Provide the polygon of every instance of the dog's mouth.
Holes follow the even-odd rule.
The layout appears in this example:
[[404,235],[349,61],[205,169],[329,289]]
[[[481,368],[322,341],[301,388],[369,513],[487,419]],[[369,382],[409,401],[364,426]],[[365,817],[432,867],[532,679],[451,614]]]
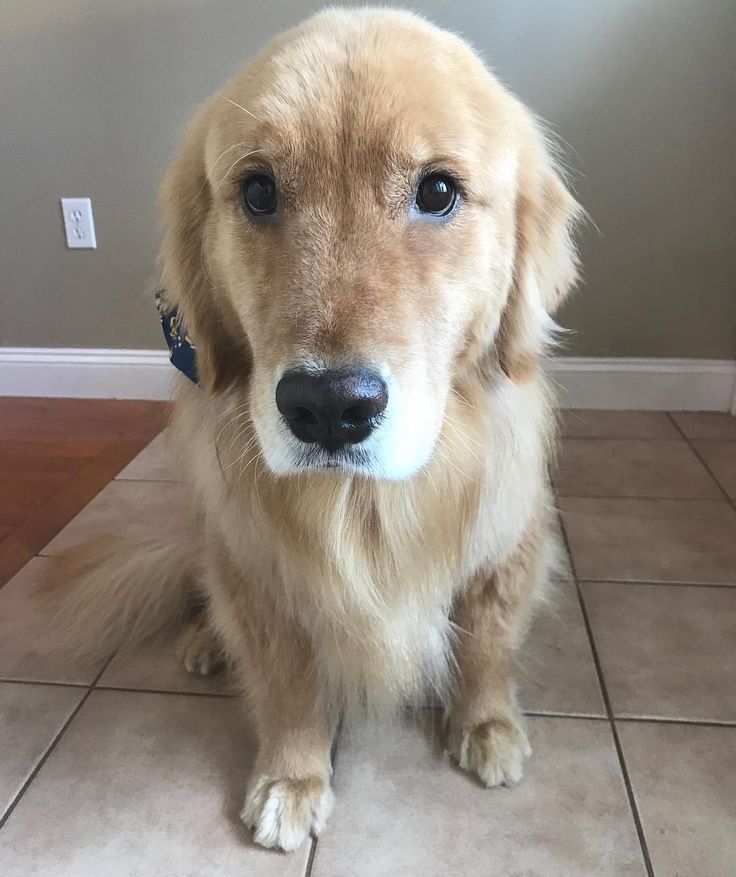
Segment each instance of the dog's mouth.
[[295,462],[297,471],[308,471],[341,472],[371,476],[375,465],[372,454],[365,449],[359,447],[347,445],[336,448],[331,448],[316,444],[305,447],[300,451],[299,456]]

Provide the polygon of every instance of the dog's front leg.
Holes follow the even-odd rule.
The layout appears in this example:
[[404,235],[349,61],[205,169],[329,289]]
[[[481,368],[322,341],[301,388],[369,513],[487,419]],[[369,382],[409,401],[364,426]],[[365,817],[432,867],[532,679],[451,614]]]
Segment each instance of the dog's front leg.
[[253,714],[256,720],[259,750],[241,816],[246,825],[252,829],[255,841],[263,846],[288,851],[298,848],[310,835],[319,836],[333,806],[330,753],[331,735],[326,713],[317,704],[308,681],[300,680],[305,690],[299,690],[299,672],[306,664],[294,664],[292,684],[272,678],[266,682],[269,687],[268,702],[253,703]]
[[252,602],[239,624],[231,615],[225,636],[243,685],[258,739],[258,752],[241,816],[253,832],[256,842],[266,847],[289,851],[297,848],[310,836],[320,833],[332,808],[331,759],[332,726],[328,709],[315,672],[311,646],[302,631],[263,599]]
[[487,787],[515,785],[522,778],[524,758],[531,753],[524,727],[523,717],[516,702],[513,678],[516,651],[527,629],[535,589],[544,571],[540,569],[541,528],[536,523],[527,533],[509,560],[501,567],[475,577],[457,599],[454,606],[453,619],[457,627],[455,654],[457,673],[449,711],[449,744],[452,753],[462,768],[476,774]]

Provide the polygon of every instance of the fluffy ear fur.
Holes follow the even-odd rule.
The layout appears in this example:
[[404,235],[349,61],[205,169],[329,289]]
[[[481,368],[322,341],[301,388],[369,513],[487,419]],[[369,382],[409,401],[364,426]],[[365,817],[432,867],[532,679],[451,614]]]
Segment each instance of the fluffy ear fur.
[[171,305],[177,305],[185,325],[196,346],[198,372],[201,385],[210,392],[216,392],[247,376],[250,366],[250,352],[229,299],[212,282],[204,244],[211,203],[211,190],[204,163],[204,154],[207,125],[207,106],[194,120],[177,155],[169,166],[160,191],[160,202],[166,225],[162,247],[162,282]]
[[573,236],[574,226],[581,213],[580,207],[566,188],[543,147],[537,146],[534,157],[523,162],[516,208],[516,252],[513,282],[501,321],[497,342],[498,361],[503,371],[515,382],[523,382],[531,377],[538,368],[540,358],[553,336],[556,326],[551,316],[573,287],[578,277],[578,262]]

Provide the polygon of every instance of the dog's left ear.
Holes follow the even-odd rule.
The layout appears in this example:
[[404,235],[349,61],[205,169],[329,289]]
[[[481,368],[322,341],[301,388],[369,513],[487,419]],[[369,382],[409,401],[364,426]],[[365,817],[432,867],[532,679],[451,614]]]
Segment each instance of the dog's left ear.
[[207,129],[210,123],[208,114],[214,103],[214,99],[201,109],[188,129],[183,142],[168,169],[160,190],[160,202],[164,217],[165,225],[161,256],[161,279],[169,305],[175,306],[195,345],[199,383],[208,392],[217,392],[247,378],[251,361],[246,339],[231,330],[238,322],[230,302],[212,281],[210,267],[207,262],[206,232],[212,205],[212,199],[206,173],[204,152]]
[[551,316],[573,287],[578,277],[578,261],[573,235],[574,226],[583,211],[567,189],[542,145],[534,149],[534,159],[523,162],[516,204],[516,250],[513,280],[498,332],[496,347],[500,367],[515,383],[522,383],[534,375],[556,328]]

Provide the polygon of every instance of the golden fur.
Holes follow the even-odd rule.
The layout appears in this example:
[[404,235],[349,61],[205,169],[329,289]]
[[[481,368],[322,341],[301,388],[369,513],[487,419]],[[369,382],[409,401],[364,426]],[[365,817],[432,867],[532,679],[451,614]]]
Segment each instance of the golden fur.
[[[550,316],[577,278],[571,231],[578,209],[557,171],[543,134],[529,112],[500,85],[463,41],[405,12],[329,10],[278,38],[199,111],[163,183],[163,283],[196,341],[202,387],[182,386],[176,401],[172,430],[197,523],[184,523],[158,547],[115,547],[78,567],[59,609],[72,639],[89,644],[96,614],[104,614],[104,647],[116,647],[125,637],[114,611],[124,598],[139,633],[182,611],[182,595],[193,588],[206,597],[209,634],[199,620],[181,648],[189,669],[203,672],[225,652],[239,674],[261,747],[243,814],[260,844],[291,850],[322,827],[331,807],[330,748],[334,725],[345,708],[418,702],[431,687],[447,706],[450,746],[459,763],[491,786],[518,782],[528,748],[512,683],[513,659],[547,575],[550,559],[547,465],[553,430],[549,393],[538,364],[555,328]],[[276,378],[294,361],[333,366],[356,361],[382,363],[391,374],[397,403],[370,465],[320,472],[296,463],[273,402]],[[462,180],[462,202],[451,222],[413,221],[408,206],[421,170],[440,166]],[[265,166],[275,173],[284,207],[278,223],[260,226],[244,217],[237,190],[246,170]],[[123,578],[151,583],[137,603],[121,596]],[[115,599],[98,586],[112,579]]]

